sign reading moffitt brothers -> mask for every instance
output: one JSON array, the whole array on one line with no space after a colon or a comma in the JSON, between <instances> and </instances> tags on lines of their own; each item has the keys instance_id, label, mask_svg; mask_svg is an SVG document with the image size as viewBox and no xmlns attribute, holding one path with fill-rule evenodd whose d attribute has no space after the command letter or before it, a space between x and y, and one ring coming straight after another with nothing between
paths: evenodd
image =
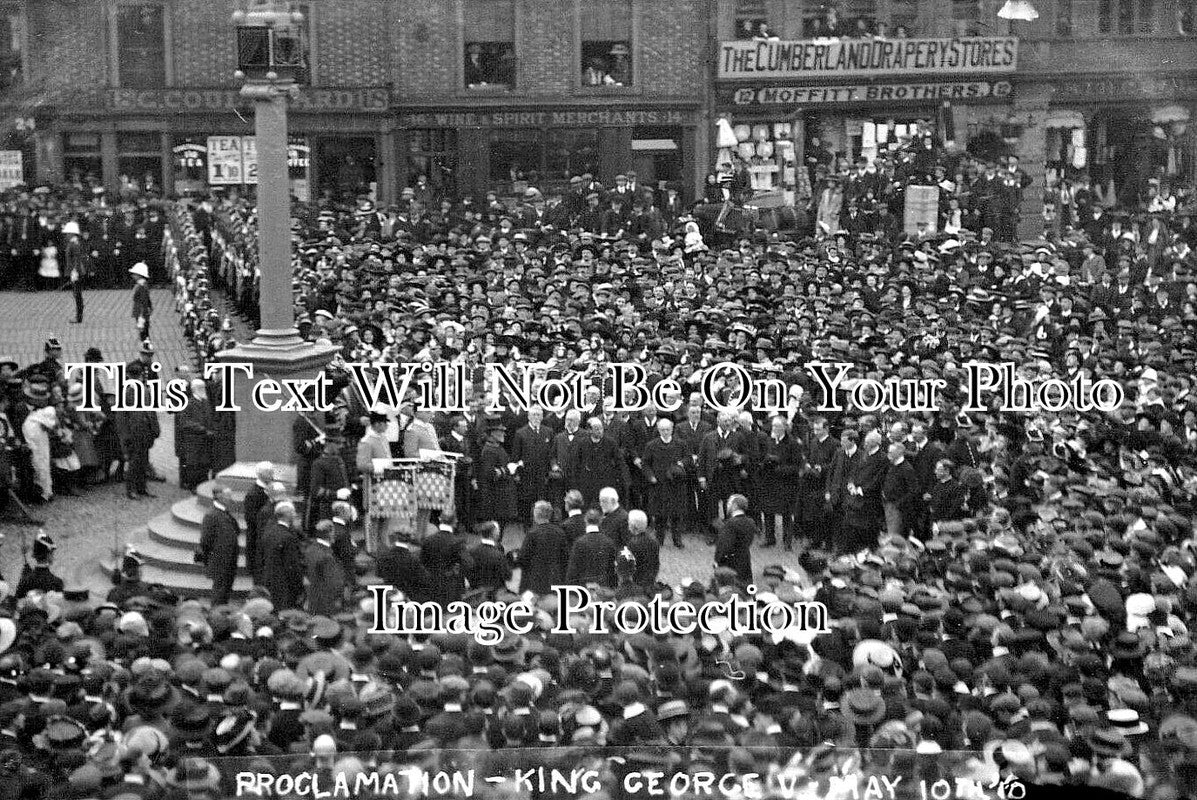
<instances>
[{"instance_id":1,"label":"sign reading moffitt brothers","mask_svg":"<svg viewBox=\"0 0 1197 800\"><path fill-rule=\"evenodd\" d=\"M768 78L873 76L880 75L927 75L935 73L1002 73L1015 71L1017 64L1018 39L1014 37L970 37L934 39L909 39L765 41L753 40L726 42L721 44L718 62L718 78L726 80L744 80Z\"/></svg>"},{"instance_id":2,"label":"sign reading moffitt brothers","mask_svg":"<svg viewBox=\"0 0 1197 800\"><path fill-rule=\"evenodd\" d=\"M730 93L731 102L738 106L747 106L837 104L903 101L958 100L977 101L1006 99L1011 94L1011 84L1007 81L974 81L969 82L881 84L739 87Z\"/></svg>"}]
</instances>

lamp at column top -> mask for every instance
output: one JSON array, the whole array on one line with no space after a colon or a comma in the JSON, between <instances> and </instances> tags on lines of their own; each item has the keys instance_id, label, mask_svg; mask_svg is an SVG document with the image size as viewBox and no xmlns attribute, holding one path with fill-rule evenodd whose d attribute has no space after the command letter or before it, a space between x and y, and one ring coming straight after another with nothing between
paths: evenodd
<instances>
[{"instance_id":1,"label":"lamp at column top","mask_svg":"<svg viewBox=\"0 0 1197 800\"><path fill-rule=\"evenodd\" d=\"M1028 0L1007 0L1001 9L997 12L997 16L1004 19L1018 21L1033 21L1039 18L1039 13Z\"/></svg>"}]
</instances>

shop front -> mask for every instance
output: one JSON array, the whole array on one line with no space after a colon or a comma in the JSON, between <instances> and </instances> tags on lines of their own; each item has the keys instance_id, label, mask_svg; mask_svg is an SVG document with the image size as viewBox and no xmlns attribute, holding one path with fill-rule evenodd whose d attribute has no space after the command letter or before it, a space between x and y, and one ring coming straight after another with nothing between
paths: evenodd
<instances>
[{"instance_id":1,"label":"shop front","mask_svg":"<svg viewBox=\"0 0 1197 800\"><path fill-rule=\"evenodd\" d=\"M1046 167L1049 188L1085 178L1106 205L1129 204L1145 199L1150 191L1197 178L1197 135L1189 119L1197 109L1197 86L1192 75L1135 76L1125 75L1059 81L1054 85L1047 122Z\"/></svg>"},{"instance_id":2,"label":"shop front","mask_svg":"<svg viewBox=\"0 0 1197 800\"><path fill-rule=\"evenodd\" d=\"M1013 92L1009 76L1017 67L1017 39L1009 37L965 39L817 40L786 42L726 42L721 46L717 94L718 145L710 166L742 161L758 191L783 191L789 201L809 196L810 184L821 166L830 169L863 158L868 161L927 131L946 142L967 131L972 106L1009 104Z\"/></svg>"},{"instance_id":3,"label":"shop front","mask_svg":"<svg viewBox=\"0 0 1197 800\"><path fill-rule=\"evenodd\" d=\"M233 89L181 90L113 90L91 107L53 116L38 135L47 139L45 152L58 155L41 164L41 179L98 185L117 192L161 191L173 195L199 195L218 187L245 192L256 185L256 147L252 106ZM323 195L343 197L380 193L382 164L376 155L393 146L388 125L389 92L383 89L314 89L301 91L290 107L288 161L293 196L305 202Z\"/></svg>"},{"instance_id":4,"label":"shop front","mask_svg":"<svg viewBox=\"0 0 1197 800\"><path fill-rule=\"evenodd\" d=\"M533 185L543 191L568 188L570 177L589 173L601 182L611 183L615 175L635 170L639 185L656 188L663 184L676 185L687 198L694 189L697 109L695 104L670 108L554 107L487 109L427 108L398 115L399 185L414 185L422 174L437 193L483 196L489 191L508 196Z\"/></svg>"}]
</instances>

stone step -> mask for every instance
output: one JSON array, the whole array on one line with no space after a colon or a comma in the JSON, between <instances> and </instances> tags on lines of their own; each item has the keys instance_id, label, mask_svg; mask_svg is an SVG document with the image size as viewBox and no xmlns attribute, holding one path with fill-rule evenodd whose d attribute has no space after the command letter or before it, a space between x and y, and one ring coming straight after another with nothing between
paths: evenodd
<instances>
[{"instance_id":1,"label":"stone step","mask_svg":"<svg viewBox=\"0 0 1197 800\"><path fill-rule=\"evenodd\" d=\"M172 550L150 539L148 529L142 528L132 532L127 541L142 555L144 562L141 572L143 581L164 586L181 596L189 598L204 598L210 596L211 580L195 564L190 562L190 556L179 550ZM234 580L234 596L242 600L252 587L252 580L242 571ZM100 570L110 578L115 565L119 560L119 553L114 553L111 560L99 564ZM183 556L187 558L187 562L182 561Z\"/></svg>"},{"instance_id":2,"label":"stone step","mask_svg":"<svg viewBox=\"0 0 1197 800\"><path fill-rule=\"evenodd\" d=\"M178 521L173 512L161 514L150 520L147 524L149 539L167 546L194 551L198 546L201 534L200 525Z\"/></svg>"},{"instance_id":3,"label":"stone step","mask_svg":"<svg viewBox=\"0 0 1197 800\"><path fill-rule=\"evenodd\" d=\"M174 503L171 508L171 517L180 524L199 527L207 510L206 506L202 505L197 497L191 497Z\"/></svg>"},{"instance_id":4,"label":"stone step","mask_svg":"<svg viewBox=\"0 0 1197 800\"><path fill-rule=\"evenodd\" d=\"M163 569L185 573L204 575L206 570L203 565L195 563L193 559L194 550L190 550L172 546L153 539L148 539L135 546L147 565L152 564ZM248 574L245 565L245 556L243 552L239 557L239 574Z\"/></svg>"}]
</instances>

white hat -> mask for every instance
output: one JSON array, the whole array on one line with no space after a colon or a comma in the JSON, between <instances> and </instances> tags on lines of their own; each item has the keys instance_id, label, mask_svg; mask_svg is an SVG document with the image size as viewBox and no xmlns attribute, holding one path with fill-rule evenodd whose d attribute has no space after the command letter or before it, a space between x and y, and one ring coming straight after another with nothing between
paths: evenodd
<instances>
[{"instance_id":1,"label":"white hat","mask_svg":"<svg viewBox=\"0 0 1197 800\"><path fill-rule=\"evenodd\" d=\"M80 235L80 229L78 223L72 220L65 223L62 228L62 233L68 235Z\"/></svg>"},{"instance_id":2,"label":"white hat","mask_svg":"<svg viewBox=\"0 0 1197 800\"><path fill-rule=\"evenodd\" d=\"M138 262L128 270L128 272L137 276L148 279L149 275L149 270L148 265L144 262Z\"/></svg>"}]
</instances>

